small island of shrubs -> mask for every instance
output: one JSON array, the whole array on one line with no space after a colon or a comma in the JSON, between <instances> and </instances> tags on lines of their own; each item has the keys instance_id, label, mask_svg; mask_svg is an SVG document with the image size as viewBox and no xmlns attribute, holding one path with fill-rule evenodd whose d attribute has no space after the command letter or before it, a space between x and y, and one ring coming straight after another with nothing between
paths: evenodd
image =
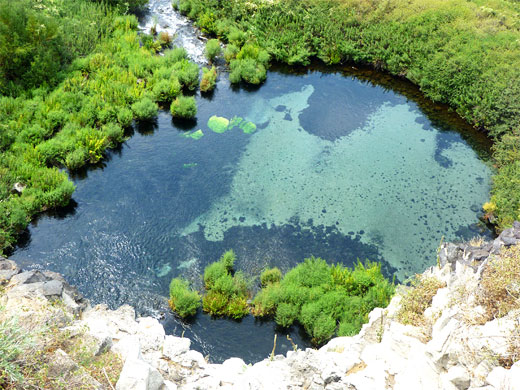
<instances>
[{"instance_id":1,"label":"small island of shrubs","mask_svg":"<svg viewBox=\"0 0 520 390\"><path fill-rule=\"evenodd\" d=\"M226 316L237 320L251 313L257 317L274 319L279 326L287 328L294 324L301 325L316 345L324 343L336 334L340 336L350 336L358 333L362 325L367 322L369 312L376 307L387 307L394 290L394 285L382 276L380 264L368 262L364 264L358 261L353 270L340 264L329 265L321 258L310 257L289 271L282 278L282 273L277 267L264 270L260 277L261 289L251 302L251 283L241 271L235 272L234 267L236 256L233 250L228 250L218 261L206 266L204 273L204 286L206 291L202 299L202 309L213 316ZM175 277L170 284L170 307L182 318L193 316L201 305L199 294L189 288L189 283Z\"/></svg>"}]
</instances>

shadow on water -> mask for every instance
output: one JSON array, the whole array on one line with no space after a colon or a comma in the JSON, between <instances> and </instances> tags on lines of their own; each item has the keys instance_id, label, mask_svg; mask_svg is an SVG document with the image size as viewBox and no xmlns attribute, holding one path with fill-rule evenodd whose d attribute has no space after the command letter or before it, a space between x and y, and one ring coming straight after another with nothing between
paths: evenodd
<instances>
[{"instance_id":1,"label":"shadow on water","mask_svg":"<svg viewBox=\"0 0 520 390\"><path fill-rule=\"evenodd\" d=\"M425 96L416 85L405 79L397 77L385 72L376 70L368 66L354 65L345 65L329 66L318 60L314 60L309 66L289 66L285 64L275 63L269 71L289 75L307 76L314 73L323 74L340 74L347 78L355 79L367 85L375 87L381 87L385 93L383 98L390 104L398 102L400 95L415 103L423 116L417 118L417 122L422 124L425 130L435 129L441 131L452 131L456 129L463 139L467 143L477 152L480 158L486 161L490 158L492 141L484 132L472 126L446 104L434 102ZM335 111L325 117L334 119L336 115L343 116L347 115L349 126L351 130L361 126L366 120L370 113L366 106L356 108L355 104L362 104L363 99L349 99L348 105L354 104L353 108L345 112ZM302 116L303 122L323 117L316 112L317 107L328 107L327 103L333 100L341 99L345 95L345 91L337 90L332 97L317 93L310 100L310 106ZM371 104L375 107L373 96L371 96ZM444 148L441 141L438 148ZM357 93L364 93L361 88Z\"/></svg>"}]
</instances>

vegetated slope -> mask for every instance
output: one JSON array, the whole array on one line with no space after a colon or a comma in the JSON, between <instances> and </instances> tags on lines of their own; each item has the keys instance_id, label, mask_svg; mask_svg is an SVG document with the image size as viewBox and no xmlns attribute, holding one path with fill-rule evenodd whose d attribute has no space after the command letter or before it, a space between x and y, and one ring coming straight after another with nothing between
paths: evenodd
<instances>
[{"instance_id":1,"label":"vegetated slope","mask_svg":"<svg viewBox=\"0 0 520 390\"><path fill-rule=\"evenodd\" d=\"M128 9L128 3L108 2L114 6L82 0L41 0L37 2L16 0L0 3L0 135L0 253L11 247L17 239L17 233L24 229L35 213L67 204L74 190L74 185L59 168L64 166L71 170L100 161L107 148L112 148L124 140L124 129L130 125L133 119L149 119L155 117L158 107L157 102L168 103L184 90L193 90L198 86L199 70L197 65L189 62L185 50L178 48L166 51L164 56L157 55L158 51L170 45L171 39L163 34L157 39L137 32L138 23L134 15L122 16L122 12ZM143 0L133 0L129 6L143 5Z\"/></svg>"},{"instance_id":2,"label":"vegetated slope","mask_svg":"<svg viewBox=\"0 0 520 390\"><path fill-rule=\"evenodd\" d=\"M350 62L368 64L411 80L432 100L449 104L464 118L473 125L487 130L495 142L494 155L498 172L494 179L491 201L485 205L486 216L501 230L520 217L520 4L514 1L418 0L238 0L229 1L207 0L174 0L174 6L197 22L203 31L217 36L232 45L227 59L237 58L238 49L248 43L267 50L273 59L290 64L308 64L311 58L316 57L330 64Z\"/></svg>"}]
</instances>

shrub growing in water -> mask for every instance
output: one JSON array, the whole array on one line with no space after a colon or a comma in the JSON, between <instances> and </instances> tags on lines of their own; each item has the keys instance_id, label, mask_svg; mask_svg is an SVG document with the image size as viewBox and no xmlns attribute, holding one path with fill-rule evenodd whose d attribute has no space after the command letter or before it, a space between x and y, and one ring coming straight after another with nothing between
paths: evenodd
<instances>
[{"instance_id":1,"label":"shrub growing in water","mask_svg":"<svg viewBox=\"0 0 520 390\"><path fill-rule=\"evenodd\" d=\"M131 107L134 114L136 118L142 120L146 120L154 118L157 114L158 108L157 104L147 97L145 97L134 103Z\"/></svg>"},{"instance_id":2,"label":"shrub growing in water","mask_svg":"<svg viewBox=\"0 0 520 390\"><path fill-rule=\"evenodd\" d=\"M261 286L264 287L269 286L267 285L272 284L280 282L282 278L282 274L279 268L275 267L273 268L269 268L263 271L260 277Z\"/></svg>"},{"instance_id":3,"label":"shrub growing in water","mask_svg":"<svg viewBox=\"0 0 520 390\"><path fill-rule=\"evenodd\" d=\"M220 42L216 39L211 39L207 41L205 48L205 55L209 62L214 62L215 58L221 54L222 52L221 45L220 47Z\"/></svg>"},{"instance_id":4,"label":"shrub growing in water","mask_svg":"<svg viewBox=\"0 0 520 390\"><path fill-rule=\"evenodd\" d=\"M249 308L247 302L249 294L245 277L241 272L237 272L233 275L233 268L236 256L233 250L227 250L218 261L211 264L206 267L204 273L204 282L207 293L203 296L203 310L213 315L222 316L228 316L238 320L249 313Z\"/></svg>"},{"instance_id":5,"label":"shrub growing in water","mask_svg":"<svg viewBox=\"0 0 520 390\"><path fill-rule=\"evenodd\" d=\"M203 92L207 92L212 90L215 88L217 76L217 72L214 66L210 67L212 68L203 68L203 73L200 85L200 90Z\"/></svg>"},{"instance_id":6,"label":"shrub growing in water","mask_svg":"<svg viewBox=\"0 0 520 390\"><path fill-rule=\"evenodd\" d=\"M174 100L171 105L170 110L173 117L189 119L195 117L197 113L197 107L196 102L194 97L187 97L181 95Z\"/></svg>"},{"instance_id":7,"label":"shrub growing in water","mask_svg":"<svg viewBox=\"0 0 520 390\"><path fill-rule=\"evenodd\" d=\"M381 273L380 265L368 262L364 265L359 262L353 270L340 265L330 266L322 259L311 257L288 272L279 282L279 271L271 270L264 271L261 278L263 288L254 299L252 313L256 316L273 316L278 325L287 327L298 321L310 336L315 344L321 344L332 337L339 325L338 335L349 335L359 332L362 324L367 321L369 312L376 307L385 307L389 302L395 286L385 279Z\"/></svg>"},{"instance_id":8,"label":"shrub growing in water","mask_svg":"<svg viewBox=\"0 0 520 390\"><path fill-rule=\"evenodd\" d=\"M173 278L169 286L170 296L169 304L172 310L176 312L180 317L184 318L195 315L197 310L200 306L200 296L198 292L190 289L187 281L180 278Z\"/></svg>"}]
</instances>

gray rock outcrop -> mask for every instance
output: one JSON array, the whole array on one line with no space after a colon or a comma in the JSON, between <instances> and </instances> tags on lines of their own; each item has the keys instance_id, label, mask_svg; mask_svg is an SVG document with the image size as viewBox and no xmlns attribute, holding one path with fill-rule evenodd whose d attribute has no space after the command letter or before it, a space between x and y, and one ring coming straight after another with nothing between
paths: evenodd
<instances>
[{"instance_id":1,"label":"gray rock outcrop","mask_svg":"<svg viewBox=\"0 0 520 390\"><path fill-rule=\"evenodd\" d=\"M278 355L250 365L238 358L229 359L221 364L213 364L207 361L201 353L190 349L191 343L189 339L166 334L161 324L152 317L137 318L132 307L126 305L111 311L106 305L88 306L88 302L83 298L57 274L35 271L21 272L12 261L0 259L0 280L7 284L4 303L9 307L31 299L50 300L62 299L71 312L78 313L78 319L66 327L71 333L85 328L95 355L110 350L120 355L124 363L116 388L133 390L258 389L311 389L340 390L390 389L403 390L415 389L450 390L460 389L511 390L520 389L520 362L516 362L508 369L499 365L499 357L507 355L512 338L518 336L520 325L520 311L515 309L502 318L482 322L476 320L484 313L477 298L483 270L493 256L498 256L503 247L520 244L520 223L515 223L514 227L505 231L494 242L477 242L461 244L442 244L439 254L439 265L424 271L424 276L438 279L444 287L438 289L430 305L423 314L427 325L416 326L400 324L397 317L404 289L394 297L388 307L375 309L370 313L369 321L355 337L336 337L319 349L293 350L285 356ZM56 361L74 366L61 352L57 351Z\"/></svg>"}]
</instances>

